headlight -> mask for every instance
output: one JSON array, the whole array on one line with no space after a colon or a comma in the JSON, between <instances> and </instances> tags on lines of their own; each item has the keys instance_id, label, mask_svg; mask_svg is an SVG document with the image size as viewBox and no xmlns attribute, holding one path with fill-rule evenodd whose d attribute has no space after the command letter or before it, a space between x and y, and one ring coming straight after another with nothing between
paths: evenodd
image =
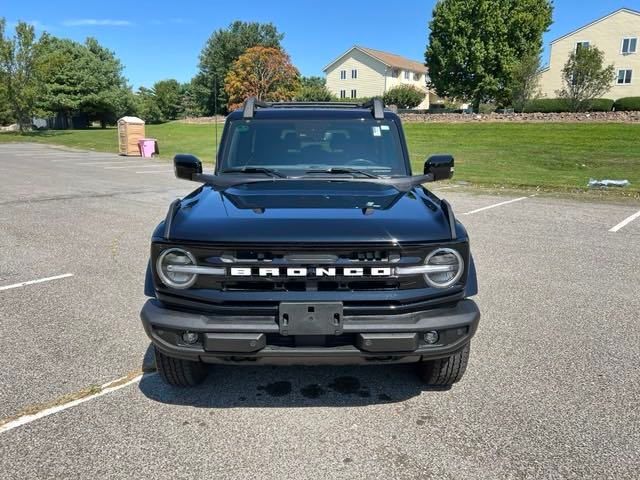
<instances>
[{"instance_id":1,"label":"headlight","mask_svg":"<svg viewBox=\"0 0 640 480\"><path fill-rule=\"evenodd\" d=\"M425 267L427 267L425 274L425 279L430 286L437 288L446 288L455 284L461 278L464 268L464 263L461 255L456 250L448 248L439 248L428 255L425 261Z\"/></svg>"},{"instance_id":2,"label":"headlight","mask_svg":"<svg viewBox=\"0 0 640 480\"><path fill-rule=\"evenodd\" d=\"M195 257L189 252L185 250L177 248L171 248L162 252L158 258L156 265L158 275L164 284L170 287L178 289L184 289L188 288L194 284L197 278L196 270L197 272Z\"/></svg>"}]
</instances>

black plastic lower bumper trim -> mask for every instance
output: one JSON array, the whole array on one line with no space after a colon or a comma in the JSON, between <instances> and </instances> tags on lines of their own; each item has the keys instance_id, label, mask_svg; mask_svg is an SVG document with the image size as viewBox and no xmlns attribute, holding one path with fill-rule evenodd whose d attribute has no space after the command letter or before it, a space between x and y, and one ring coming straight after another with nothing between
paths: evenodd
<instances>
[{"instance_id":1,"label":"black plastic lower bumper trim","mask_svg":"<svg viewBox=\"0 0 640 480\"><path fill-rule=\"evenodd\" d=\"M141 319L147 333L154 344L167 355L180 358L216 363L260 362L277 363L278 358L286 363L359 363L413 361L447 356L466 344L475 334L480 318L478 307L472 300L465 299L452 306L399 315L344 317L343 330L345 335L355 335L355 341L350 345L333 346L297 345L291 346L269 345L266 341L269 335L279 335L280 331L276 318L264 318L259 321L254 317L237 317L221 320L215 316L179 311L166 308L158 301L153 299L146 302L141 312ZM167 340L166 332L201 332L202 341L194 345L185 345ZM421 341L423 333L432 330L442 332L441 342L429 345Z\"/></svg>"}]
</instances>

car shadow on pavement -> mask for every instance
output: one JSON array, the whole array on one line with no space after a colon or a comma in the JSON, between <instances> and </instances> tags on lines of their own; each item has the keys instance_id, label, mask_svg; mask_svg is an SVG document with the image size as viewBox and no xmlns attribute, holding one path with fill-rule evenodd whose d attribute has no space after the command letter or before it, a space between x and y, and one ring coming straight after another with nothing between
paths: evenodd
<instances>
[{"instance_id":1,"label":"car shadow on pavement","mask_svg":"<svg viewBox=\"0 0 640 480\"><path fill-rule=\"evenodd\" d=\"M404 365L332 366L286 366L210 365L207 380L197 387L185 388L172 387L164 383L158 374L145 374L139 384L140 391L149 399L166 404L194 406L204 408L245 408L343 406L360 406L400 402L419 395L426 390L416 375L412 364ZM144 363L149 366L150 357L148 351Z\"/></svg>"}]
</instances>

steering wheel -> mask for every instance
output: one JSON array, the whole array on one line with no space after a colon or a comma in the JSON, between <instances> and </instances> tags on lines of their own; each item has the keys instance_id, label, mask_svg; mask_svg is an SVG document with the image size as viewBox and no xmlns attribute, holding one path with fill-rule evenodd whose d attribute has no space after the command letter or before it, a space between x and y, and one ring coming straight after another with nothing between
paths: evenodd
<instances>
[{"instance_id":1,"label":"steering wheel","mask_svg":"<svg viewBox=\"0 0 640 480\"><path fill-rule=\"evenodd\" d=\"M372 161L362 158L357 158L346 162L346 165L359 165L357 164L363 165L376 166L376 163Z\"/></svg>"}]
</instances>

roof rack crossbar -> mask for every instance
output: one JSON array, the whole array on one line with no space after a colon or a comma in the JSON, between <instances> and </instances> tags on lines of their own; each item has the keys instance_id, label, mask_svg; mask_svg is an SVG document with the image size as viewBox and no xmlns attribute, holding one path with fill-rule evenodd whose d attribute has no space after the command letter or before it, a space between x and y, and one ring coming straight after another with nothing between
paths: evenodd
<instances>
[{"instance_id":1,"label":"roof rack crossbar","mask_svg":"<svg viewBox=\"0 0 640 480\"><path fill-rule=\"evenodd\" d=\"M302 101L280 102L263 102L254 97L248 97L244 103L243 110L243 118L248 119L253 117L257 108L266 108L268 107L275 108L357 108L370 109L375 119L384 119L384 104L381 98L375 98L365 103L343 102L316 102Z\"/></svg>"}]
</instances>

